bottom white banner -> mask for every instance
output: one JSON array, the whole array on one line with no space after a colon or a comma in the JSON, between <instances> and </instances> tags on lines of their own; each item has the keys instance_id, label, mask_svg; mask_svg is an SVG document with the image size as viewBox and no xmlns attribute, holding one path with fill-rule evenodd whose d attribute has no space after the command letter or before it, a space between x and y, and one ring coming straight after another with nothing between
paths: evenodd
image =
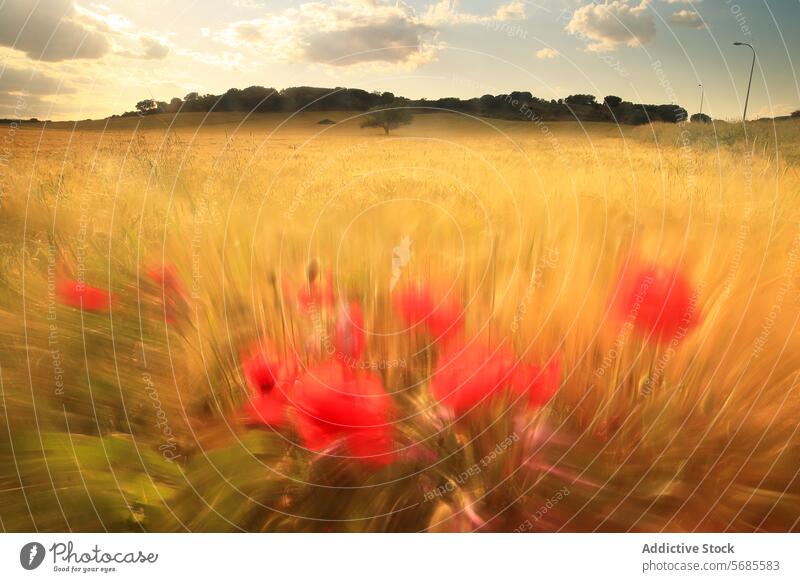
<instances>
[{"instance_id":1,"label":"bottom white banner","mask_svg":"<svg viewBox=\"0 0 800 582\"><path fill-rule=\"evenodd\" d=\"M1 534L0 539L0 580L97 579L121 581L146 579L165 580L170 576L202 575L203 580L226 576L258 576L258 580L322 580L329 582L436 580L540 580L550 576L557 579L602 581L647 580L765 580L769 581L800 580L800 537L790 534L335 534Z\"/></svg>"}]
</instances>

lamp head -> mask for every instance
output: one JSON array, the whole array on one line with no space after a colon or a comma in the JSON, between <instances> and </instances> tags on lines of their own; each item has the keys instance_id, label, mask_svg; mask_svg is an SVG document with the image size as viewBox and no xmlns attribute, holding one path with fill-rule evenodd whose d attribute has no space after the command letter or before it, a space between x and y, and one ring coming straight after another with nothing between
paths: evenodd
<instances>
[{"instance_id":1,"label":"lamp head","mask_svg":"<svg viewBox=\"0 0 800 582\"><path fill-rule=\"evenodd\" d=\"M738 46L742 46L745 44L741 42L733 42L733 45Z\"/></svg>"}]
</instances>

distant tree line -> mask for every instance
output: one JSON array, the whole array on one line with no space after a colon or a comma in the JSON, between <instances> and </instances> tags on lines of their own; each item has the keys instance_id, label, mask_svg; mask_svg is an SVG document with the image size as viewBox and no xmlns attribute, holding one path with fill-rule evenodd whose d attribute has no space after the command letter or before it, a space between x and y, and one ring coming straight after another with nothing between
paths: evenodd
<instances>
[{"instance_id":1,"label":"distant tree line","mask_svg":"<svg viewBox=\"0 0 800 582\"><path fill-rule=\"evenodd\" d=\"M183 98L174 98L168 102L146 99L137 103L135 111L125 112L122 116L147 115L163 113L192 112L291 112L301 109L308 111L365 111L390 105L400 100L418 114L440 110L447 110L473 115L512 120L547 121L561 120L606 121L635 125L656 121L675 123L688 119L686 110L674 104L650 105L627 102L616 96L611 95L598 102L594 95L578 94L554 101L535 97L529 92L514 91L508 94L490 95L468 99L452 98L407 100L388 92L369 92L361 89L341 88L291 87L279 91L269 87L253 86L243 89L230 89L221 95L190 93Z\"/></svg>"}]
</instances>

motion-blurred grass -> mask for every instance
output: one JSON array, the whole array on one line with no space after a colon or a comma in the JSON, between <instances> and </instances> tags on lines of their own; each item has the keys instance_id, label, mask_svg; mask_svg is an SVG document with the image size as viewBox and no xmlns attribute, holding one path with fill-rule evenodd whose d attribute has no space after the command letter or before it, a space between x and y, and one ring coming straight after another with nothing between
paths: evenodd
<instances>
[{"instance_id":1,"label":"motion-blurred grass","mask_svg":"<svg viewBox=\"0 0 800 582\"><path fill-rule=\"evenodd\" d=\"M676 125L620 130L612 125L556 123L549 126L425 115L387 137L363 130L341 113L336 126L317 126L317 116L238 118L190 115L17 129L9 162L0 168L3 194L0 210L0 403L0 527L5 530L145 531L432 531L537 530L786 531L800 528L800 450L798 217L800 123L784 121L776 131L754 126L748 141L733 128L691 128L686 140ZM288 290L300 288L309 261L333 271L339 296L357 297L364 305L369 363L406 361L378 372L400 410L398 428L404 443L424 442L431 455L405 459L375 472L336 457L315 457L284 435L243 425L240 410L247 397L238 354L260 339L269 338L281 346L303 347L308 327ZM445 282L466 305L466 326L474 335L510 343L519 355L540 362L559 352L564 364L560 391L548 407L521 421L499 403L481 423L446 425L428 394L428 378L436 355L420 333L407 333L391 307L392 252L406 235L414 242L400 282ZM678 267L696 284L702 323L676 347L619 335L607 311L620 267L639 257ZM88 284L111 289L117 299L108 313L88 313L57 303L53 280L82 269ZM142 273L163 263L176 264L190 297L172 325L166 322L159 289ZM479 473L429 501L425 494L458 477L511 434L520 440Z\"/></svg>"}]
</instances>

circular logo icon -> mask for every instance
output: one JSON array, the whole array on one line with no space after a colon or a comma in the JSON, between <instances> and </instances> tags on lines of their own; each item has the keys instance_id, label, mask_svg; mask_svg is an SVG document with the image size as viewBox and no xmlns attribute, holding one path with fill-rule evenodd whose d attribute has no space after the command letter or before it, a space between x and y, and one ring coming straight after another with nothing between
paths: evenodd
<instances>
[{"instance_id":1,"label":"circular logo icon","mask_svg":"<svg viewBox=\"0 0 800 582\"><path fill-rule=\"evenodd\" d=\"M40 566L45 557L45 549L43 545L37 542L30 542L23 546L20 552L20 562L23 568L27 570L33 570Z\"/></svg>"}]
</instances>

